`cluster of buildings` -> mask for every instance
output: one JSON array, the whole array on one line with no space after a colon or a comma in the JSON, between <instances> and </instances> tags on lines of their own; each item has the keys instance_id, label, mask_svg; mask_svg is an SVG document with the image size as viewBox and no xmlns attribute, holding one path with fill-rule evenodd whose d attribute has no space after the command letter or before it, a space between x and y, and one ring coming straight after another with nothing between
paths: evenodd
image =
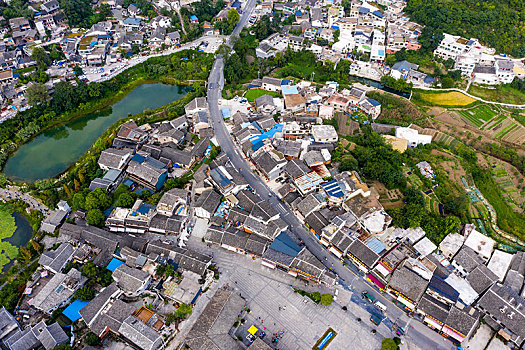
<instances>
[{"instance_id":1,"label":"cluster of buildings","mask_svg":"<svg viewBox=\"0 0 525 350\"><path fill-rule=\"evenodd\" d=\"M514 78L525 79L525 72L523 64L510 58L505 55L495 55L495 50L481 45L477 39L467 39L459 36L455 36L445 33L443 38L438 47L434 52L435 55L445 60L449 59L454 61L454 68L461 71L462 74L472 79L472 82L481 84L490 85L507 84L512 82Z\"/></svg>"},{"instance_id":2,"label":"cluster of buildings","mask_svg":"<svg viewBox=\"0 0 525 350\"><path fill-rule=\"evenodd\" d=\"M257 50L257 56L263 58L272 57L278 52L283 51L289 46L295 51L305 49L314 52L318 57L332 60L347 59L352 59L348 54L358 52L369 55L371 62L383 62L387 53L394 53L404 48L408 50L417 50L421 47L417 39L421 32L421 27L404 17L402 11L406 4L402 1L385 1L386 4L373 4L365 1L353 0L350 10L345 13L345 9L340 5L331 2L319 3L300 2L280 3L270 1L261 3L256 9L256 13L271 15L275 12L281 12L286 16L295 15L295 23L290 26L284 26L282 33L277 33L262 41ZM321 46L311 42L324 39L331 46Z\"/></svg>"},{"instance_id":3,"label":"cluster of buildings","mask_svg":"<svg viewBox=\"0 0 525 350\"><path fill-rule=\"evenodd\" d=\"M306 81L302 81L295 85L291 80L266 77L255 79L250 84L250 89L261 89L271 92L278 92L283 98L264 95L255 100L255 110L260 117L264 117L268 122L264 125L260 132L282 125L283 138L288 139L299 138L310 129L314 129L311 133L316 143L332 143L338 141L334 130L330 133L326 134L330 128L326 126L313 127L314 124L334 118L337 113L355 114L360 111L375 120L381 113L381 104L377 101L366 96L366 87L357 87L358 83L354 88L340 90L338 82L326 82L325 86L319 88ZM283 124L278 124L269 120L277 113L292 117L297 115L310 118L311 119L303 119L303 125L299 125L299 121L290 120L285 118Z\"/></svg>"},{"instance_id":4,"label":"cluster of buildings","mask_svg":"<svg viewBox=\"0 0 525 350\"><path fill-rule=\"evenodd\" d=\"M138 7L132 4L125 8L122 1L110 1L111 13L104 21L94 24L88 29L70 28L64 11L57 0L50 0L45 2L30 2L28 9L34 12L33 18L18 17L6 20L6 25L0 30L5 37L0 44L0 99L5 105L2 111L2 118L9 117L27 104L24 94L28 84L17 84L21 76L32 74L32 71L19 71L36 65L36 61L31 57L33 48L40 47L46 49L52 44L57 44L65 56L64 60L53 62L46 72L51 78L46 84L51 94L54 85L61 80L74 80L76 76L69 66L94 67L117 62L122 58L131 56L135 45L141 50L155 50L161 47L177 46L180 41L180 33L171 29L171 18L167 16L158 16L151 19L143 15Z\"/></svg>"},{"instance_id":5,"label":"cluster of buildings","mask_svg":"<svg viewBox=\"0 0 525 350\"><path fill-rule=\"evenodd\" d=\"M372 242L358 238L352 243L347 252L350 259L378 289L391 296L397 305L409 312L428 326L458 344L470 339L480 322L485 322L505 340L521 346L525 330L522 325L525 315L523 310L525 303L523 288L524 265L523 252L512 254L496 249L496 242L476 230L473 224L467 224L462 233L450 233L437 247L429 240L422 229L410 229L390 228L381 236L376 236Z\"/></svg>"},{"instance_id":6,"label":"cluster of buildings","mask_svg":"<svg viewBox=\"0 0 525 350\"><path fill-rule=\"evenodd\" d=\"M124 339L132 345L141 349L159 349L174 332L173 326L166 325L166 316L148 308L142 298L148 295L174 305L193 304L202 290L214 278L208 268L211 263L211 257L158 240L150 240L130 234L117 234L85 224L80 220L76 224L64 223L60 228L58 237L52 239L53 247L42 254L39 261L40 266L26 286L23 299L16 311L18 321L4 309L0 310L0 321L2 331L0 338L6 348L11 350L34 349L42 346L47 350L59 345L73 343L62 327L55 323L46 326L46 322L58 308L65 308L61 313L72 321L82 320L94 334L102 338L111 333ZM110 270L113 281L104 287L96 285L96 295L92 300L84 301L75 298L75 292L88 284L88 278L80 271L85 264L94 264L97 268ZM159 265L171 266L178 274L170 276L157 275ZM21 323L27 324L24 329Z\"/></svg>"}]
</instances>

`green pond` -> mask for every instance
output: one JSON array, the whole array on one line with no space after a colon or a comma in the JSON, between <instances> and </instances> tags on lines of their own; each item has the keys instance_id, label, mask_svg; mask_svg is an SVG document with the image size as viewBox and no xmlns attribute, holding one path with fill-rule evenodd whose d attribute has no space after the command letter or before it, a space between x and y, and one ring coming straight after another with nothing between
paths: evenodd
<instances>
[{"instance_id":1,"label":"green pond","mask_svg":"<svg viewBox=\"0 0 525 350\"><path fill-rule=\"evenodd\" d=\"M29 222L24 216L16 212L11 214L14 218L16 229L11 237L5 238L1 240L0 244L3 248L4 242L5 242L10 244L17 248L19 248L27 245L32 236L33 232L32 226ZM9 262L6 264L0 267L0 275L8 271L11 266L13 262L14 257L16 257L16 253L12 258L8 257L7 258Z\"/></svg>"},{"instance_id":2,"label":"green pond","mask_svg":"<svg viewBox=\"0 0 525 350\"><path fill-rule=\"evenodd\" d=\"M176 86L158 83L143 84L132 91L120 101L115 103L110 109L96 113L86 115L73 120L59 127L47 130L19 148L7 162L4 171L8 178L16 181L27 182L33 182L37 180L55 177L65 171L78 160L103 133L113 124L120 119L132 114L140 113L147 109L154 109L177 100L185 96L191 88L186 86Z\"/></svg>"}]
</instances>

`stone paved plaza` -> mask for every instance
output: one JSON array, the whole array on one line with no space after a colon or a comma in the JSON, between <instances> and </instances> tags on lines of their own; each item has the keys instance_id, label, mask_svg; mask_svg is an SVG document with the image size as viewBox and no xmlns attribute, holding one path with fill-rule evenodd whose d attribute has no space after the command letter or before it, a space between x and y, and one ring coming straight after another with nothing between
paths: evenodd
<instances>
[{"instance_id":1,"label":"stone paved plaza","mask_svg":"<svg viewBox=\"0 0 525 350\"><path fill-rule=\"evenodd\" d=\"M370 330L378 328L372 325L364 313L360 323L351 310L344 312L339 304L335 303L328 307L316 304L308 298L295 293L290 285L284 284L256 273L242 273L243 268L238 268L231 278L230 285L234 285L247 300L251 311L248 321L267 333L267 338L271 339L272 334L284 330L284 334L275 348L280 349L311 349L328 328L332 327L338 334L330 344L329 349L349 349L349 345L356 349L371 350L380 348L381 333L389 333L385 326L380 326L375 335Z\"/></svg>"}]
</instances>

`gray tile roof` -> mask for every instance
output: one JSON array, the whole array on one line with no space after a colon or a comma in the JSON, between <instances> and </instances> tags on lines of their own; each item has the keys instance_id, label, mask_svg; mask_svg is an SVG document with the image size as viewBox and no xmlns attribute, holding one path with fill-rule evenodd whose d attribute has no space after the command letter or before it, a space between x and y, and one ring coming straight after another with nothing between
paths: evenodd
<instances>
[{"instance_id":1,"label":"gray tile roof","mask_svg":"<svg viewBox=\"0 0 525 350\"><path fill-rule=\"evenodd\" d=\"M39 263L45 268L50 270L54 272L61 272L66 263L70 261L75 253L76 249L69 243L62 243L56 250L52 250L44 252L40 258Z\"/></svg>"},{"instance_id":2,"label":"gray tile roof","mask_svg":"<svg viewBox=\"0 0 525 350\"><path fill-rule=\"evenodd\" d=\"M372 268L379 259L380 258L378 254L368 247L362 242L358 239L353 241L348 250L348 252L362 263L368 268Z\"/></svg>"},{"instance_id":3,"label":"gray tile roof","mask_svg":"<svg viewBox=\"0 0 525 350\"><path fill-rule=\"evenodd\" d=\"M222 195L217 192L213 190L209 190L203 192L198 198L195 202L194 207L197 208L201 208L212 214L216 211L221 202Z\"/></svg>"},{"instance_id":4,"label":"gray tile roof","mask_svg":"<svg viewBox=\"0 0 525 350\"><path fill-rule=\"evenodd\" d=\"M143 287L144 283L150 276L148 272L127 266L128 265L123 264L118 267L113 273L113 277L117 283L120 288L126 292L135 293Z\"/></svg>"},{"instance_id":5,"label":"gray tile roof","mask_svg":"<svg viewBox=\"0 0 525 350\"><path fill-rule=\"evenodd\" d=\"M37 337L42 344L46 350L52 349L60 345L66 344L69 342L69 338L60 325L56 322L52 324L44 328L44 329Z\"/></svg>"},{"instance_id":6,"label":"gray tile roof","mask_svg":"<svg viewBox=\"0 0 525 350\"><path fill-rule=\"evenodd\" d=\"M404 266L395 270L389 282L389 286L397 291L415 303L417 303L425 291L427 286L429 282L427 281L411 270Z\"/></svg>"},{"instance_id":7,"label":"gray tile roof","mask_svg":"<svg viewBox=\"0 0 525 350\"><path fill-rule=\"evenodd\" d=\"M477 305L484 311L504 325L508 329L519 339L520 339L517 344L521 343L525 338L525 300L518 294L514 292L507 286L496 283L481 297Z\"/></svg>"},{"instance_id":8,"label":"gray tile roof","mask_svg":"<svg viewBox=\"0 0 525 350\"><path fill-rule=\"evenodd\" d=\"M189 332L184 341L192 350L213 350L218 349L238 350L242 349L238 342L231 337L228 333L232 325L237 319L245 304L245 300L241 298L238 293L225 289L218 289L205 308Z\"/></svg>"},{"instance_id":9,"label":"gray tile roof","mask_svg":"<svg viewBox=\"0 0 525 350\"><path fill-rule=\"evenodd\" d=\"M132 151L128 149L117 149L111 148L106 150L102 151L98 161L98 164L108 167L108 168L119 169L119 166L123 159L123 158L128 157L132 154Z\"/></svg>"},{"instance_id":10,"label":"gray tile roof","mask_svg":"<svg viewBox=\"0 0 525 350\"><path fill-rule=\"evenodd\" d=\"M446 320L445 324L448 326L465 335L468 335L476 324L479 318L479 312L471 308L461 310L454 306L453 305Z\"/></svg>"},{"instance_id":11,"label":"gray tile roof","mask_svg":"<svg viewBox=\"0 0 525 350\"><path fill-rule=\"evenodd\" d=\"M17 329L19 326L13 315L4 308L6 307L2 307L0 310L0 340L1 340L8 334L15 329Z\"/></svg>"},{"instance_id":12,"label":"gray tile roof","mask_svg":"<svg viewBox=\"0 0 525 350\"><path fill-rule=\"evenodd\" d=\"M451 307L447 305L428 295L429 294L424 294L417 306L417 309L422 311L426 314L437 320L442 323L446 323L445 322L448 316Z\"/></svg>"},{"instance_id":13,"label":"gray tile roof","mask_svg":"<svg viewBox=\"0 0 525 350\"><path fill-rule=\"evenodd\" d=\"M297 209L301 214L304 218L310 214L321 205L321 202L316 195L312 194L309 194L297 204Z\"/></svg>"},{"instance_id":14,"label":"gray tile roof","mask_svg":"<svg viewBox=\"0 0 525 350\"><path fill-rule=\"evenodd\" d=\"M481 264L476 267L472 272L470 272L466 279L472 287L478 294L482 294L486 290L499 279L486 265Z\"/></svg>"},{"instance_id":15,"label":"gray tile roof","mask_svg":"<svg viewBox=\"0 0 525 350\"><path fill-rule=\"evenodd\" d=\"M97 315L110 301L121 293L115 282L114 282L103 290L98 295L79 311L79 312L86 324L90 325L93 321Z\"/></svg>"},{"instance_id":16,"label":"gray tile roof","mask_svg":"<svg viewBox=\"0 0 525 350\"><path fill-rule=\"evenodd\" d=\"M287 163L283 170L285 172L293 179L295 179L311 171L310 170L307 166L306 166L302 160L297 159L293 159L293 160Z\"/></svg>"},{"instance_id":17,"label":"gray tile roof","mask_svg":"<svg viewBox=\"0 0 525 350\"><path fill-rule=\"evenodd\" d=\"M159 255L163 255L167 258L172 259L180 268L191 271L202 276L206 271L206 267L211 263L212 257L186 249L170 245L165 244L160 241L151 241L146 247L145 254L155 253Z\"/></svg>"},{"instance_id":18,"label":"gray tile roof","mask_svg":"<svg viewBox=\"0 0 525 350\"><path fill-rule=\"evenodd\" d=\"M136 318L130 315L123 321L119 329L119 333L124 337L140 348L146 350L154 350L160 348L163 342L162 337L152 328L148 326Z\"/></svg>"},{"instance_id":19,"label":"gray tile roof","mask_svg":"<svg viewBox=\"0 0 525 350\"><path fill-rule=\"evenodd\" d=\"M484 263L483 259L471 248L467 246L463 246L454 258L454 261L460 266L468 273L472 271L479 265Z\"/></svg>"}]
</instances>

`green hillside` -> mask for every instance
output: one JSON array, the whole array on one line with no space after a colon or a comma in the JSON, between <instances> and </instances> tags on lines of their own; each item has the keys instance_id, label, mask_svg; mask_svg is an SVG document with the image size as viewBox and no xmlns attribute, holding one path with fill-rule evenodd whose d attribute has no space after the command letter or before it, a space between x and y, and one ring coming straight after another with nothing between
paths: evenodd
<instances>
[{"instance_id":1,"label":"green hillside","mask_svg":"<svg viewBox=\"0 0 525 350\"><path fill-rule=\"evenodd\" d=\"M431 28L434 33L445 32L455 35L459 35L469 38L477 38L484 44L494 48L500 53L506 53L516 57L525 57L525 1L521 0L409 0L405 10L411 17L415 21Z\"/></svg>"}]
</instances>

